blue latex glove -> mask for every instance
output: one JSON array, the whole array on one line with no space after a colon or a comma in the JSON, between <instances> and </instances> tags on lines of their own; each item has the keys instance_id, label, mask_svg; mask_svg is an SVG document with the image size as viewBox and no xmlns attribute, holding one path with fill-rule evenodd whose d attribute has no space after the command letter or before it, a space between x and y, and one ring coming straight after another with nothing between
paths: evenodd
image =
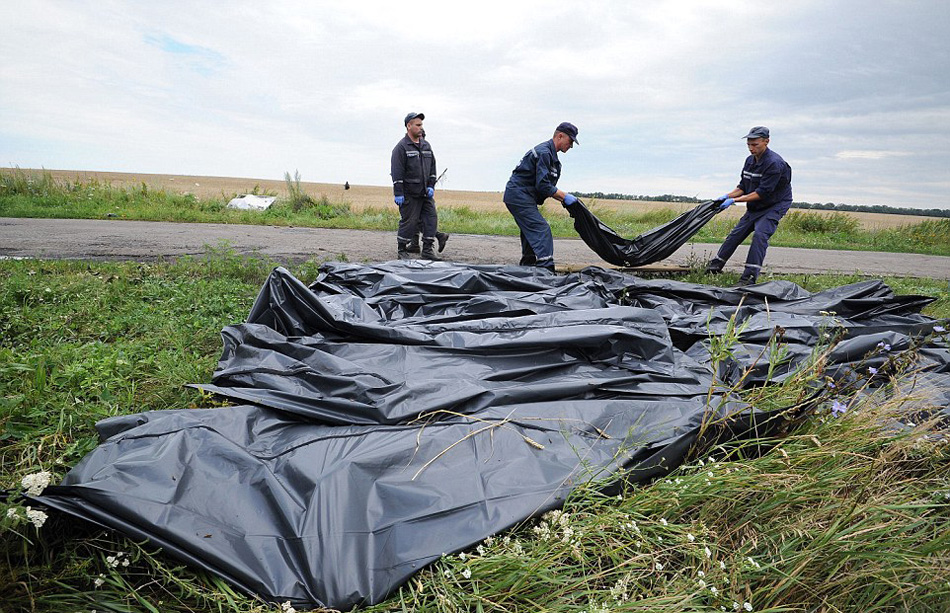
<instances>
[{"instance_id":1,"label":"blue latex glove","mask_svg":"<svg viewBox=\"0 0 950 613\"><path fill-rule=\"evenodd\" d=\"M720 204L719 211L723 211L733 204L735 204L735 200L732 198L728 198L728 197Z\"/></svg>"},{"instance_id":2,"label":"blue latex glove","mask_svg":"<svg viewBox=\"0 0 950 613\"><path fill-rule=\"evenodd\" d=\"M427 198L433 198L434 196L434 188L432 187L428 187L426 191L426 194Z\"/></svg>"},{"instance_id":3,"label":"blue latex glove","mask_svg":"<svg viewBox=\"0 0 950 613\"><path fill-rule=\"evenodd\" d=\"M394 196L394 201L397 206L401 206L403 205L405 200L403 196Z\"/></svg>"},{"instance_id":4,"label":"blue latex glove","mask_svg":"<svg viewBox=\"0 0 950 613\"><path fill-rule=\"evenodd\" d=\"M715 200L719 201L724 201L730 198L728 194L725 195L721 196Z\"/></svg>"},{"instance_id":5,"label":"blue latex glove","mask_svg":"<svg viewBox=\"0 0 950 613\"><path fill-rule=\"evenodd\" d=\"M578 200L576 197L569 193L566 193L563 202L564 206L570 206L576 203Z\"/></svg>"}]
</instances>

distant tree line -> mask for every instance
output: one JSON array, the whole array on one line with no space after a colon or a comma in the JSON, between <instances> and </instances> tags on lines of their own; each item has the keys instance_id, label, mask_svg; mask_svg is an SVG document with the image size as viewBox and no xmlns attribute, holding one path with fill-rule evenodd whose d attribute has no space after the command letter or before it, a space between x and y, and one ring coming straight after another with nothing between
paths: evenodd
<instances>
[{"instance_id":1,"label":"distant tree line","mask_svg":"<svg viewBox=\"0 0 950 613\"><path fill-rule=\"evenodd\" d=\"M940 209L936 208L922 209L903 207L894 207L886 205L852 205L848 204L793 202L792 208L840 211L880 213L899 215L911 215L950 218L950 209ZM578 192L574 194L582 198L592 198L608 200L631 200L678 203L698 203L703 201L694 197L665 194L656 196L595 192L582 193Z\"/></svg>"}]
</instances>

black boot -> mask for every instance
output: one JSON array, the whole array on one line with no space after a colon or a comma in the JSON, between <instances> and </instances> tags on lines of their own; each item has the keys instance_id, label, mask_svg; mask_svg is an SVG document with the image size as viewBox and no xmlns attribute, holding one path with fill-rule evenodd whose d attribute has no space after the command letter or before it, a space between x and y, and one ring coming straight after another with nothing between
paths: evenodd
<instances>
[{"instance_id":1,"label":"black boot","mask_svg":"<svg viewBox=\"0 0 950 613\"><path fill-rule=\"evenodd\" d=\"M419 237L416 234L411 240L408 245L406 249L409 253L420 253Z\"/></svg>"},{"instance_id":2,"label":"black boot","mask_svg":"<svg viewBox=\"0 0 950 613\"><path fill-rule=\"evenodd\" d=\"M434 244L432 240L423 240L423 248L420 257L421 259L435 261L440 261L443 259L434 252L433 248L433 244Z\"/></svg>"},{"instance_id":3,"label":"black boot","mask_svg":"<svg viewBox=\"0 0 950 613\"><path fill-rule=\"evenodd\" d=\"M436 237L438 244L438 252L442 253L444 249L448 239L450 235L447 233L441 232L437 232Z\"/></svg>"},{"instance_id":4,"label":"black boot","mask_svg":"<svg viewBox=\"0 0 950 613\"><path fill-rule=\"evenodd\" d=\"M397 237L397 255L399 260L408 260L413 259L411 254L408 249L410 242L403 239Z\"/></svg>"}]
</instances>

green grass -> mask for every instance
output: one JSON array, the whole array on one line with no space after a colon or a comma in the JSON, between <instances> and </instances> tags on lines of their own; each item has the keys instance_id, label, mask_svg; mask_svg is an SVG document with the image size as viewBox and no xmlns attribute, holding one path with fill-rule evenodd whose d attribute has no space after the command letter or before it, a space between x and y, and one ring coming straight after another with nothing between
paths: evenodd
<instances>
[{"instance_id":1,"label":"green grass","mask_svg":"<svg viewBox=\"0 0 950 613\"><path fill-rule=\"evenodd\" d=\"M718 611L749 602L755 611L945 611L950 595L950 448L917 432L894 434L881 429L882 417L897 411L909 395L898 392L895 401L873 396L854 404L844 417L833 419L823 410L788 437L715 447L658 482L627 490L621 498L600 495L597 482L578 489L561 513L531 520L459 556L449 556L421 572L375 611ZM221 350L219 331L228 324L243 321L273 263L220 251L208 257L150 264L23 260L0 262L0 488L15 488L25 474L50 470L55 483L97 443L94 423L106 416L211 405L212 400L182 386L209 380ZM151 547L55 516L41 529L8 519L0 501L0 608L4 611L278 611L239 594L218 579L182 566ZM898 292L938 296L925 312L937 318L950 317L950 288L944 280L887 279ZM811 291L844 284L858 276L790 276ZM735 283L733 274L708 277L695 269L683 279L719 285ZM317 262L307 262L291 270L304 281L315 277ZM807 370L785 392L821 373Z\"/></svg>"},{"instance_id":2,"label":"green grass","mask_svg":"<svg viewBox=\"0 0 950 613\"><path fill-rule=\"evenodd\" d=\"M234 194L208 199L151 189L145 184L132 188L119 188L93 180L88 182L57 182L49 173L33 174L18 170L0 170L0 217L75 218L221 223L379 230L396 230L400 218L395 207L371 208L355 213L346 202L333 202L326 196L315 199L303 192L298 175L285 177L290 196L279 200L266 211L246 211L227 209L226 204ZM950 256L950 219L937 219L890 229L866 230L859 228L853 217L839 212L828 215L810 211L792 210L782 222L770 243L777 246L918 253ZM516 236L518 229L511 215L503 210L496 212L476 211L463 207L444 207L439 210L440 229L455 233ZM662 209L641 213L631 213L599 206L595 200L587 204L604 222L623 236L634 237L677 216L673 209ZM698 242L716 243L722 241L734 225L735 220L714 218L692 239ZM572 222L555 204L543 208L556 237L577 237Z\"/></svg>"}]
</instances>

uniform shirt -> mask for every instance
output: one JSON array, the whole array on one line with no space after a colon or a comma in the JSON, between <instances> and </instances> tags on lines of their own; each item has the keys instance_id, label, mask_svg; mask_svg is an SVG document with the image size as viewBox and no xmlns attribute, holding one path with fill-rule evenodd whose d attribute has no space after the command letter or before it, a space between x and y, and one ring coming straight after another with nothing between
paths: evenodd
<instances>
[{"instance_id":1,"label":"uniform shirt","mask_svg":"<svg viewBox=\"0 0 950 613\"><path fill-rule=\"evenodd\" d=\"M791 168L780 155L767 148L758 162L753 154L748 156L743 167L738 187L745 195L756 191L760 197L758 201L745 202L748 210L755 211L767 209L780 203L792 203L791 176Z\"/></svg>"},{"instance_id":2,"label":"uniform shirt","mask_svg":"<svg viewBox=\"0 0 950 613\"><path fill-rule=\"evenodd\" d=\"M435 187L437 175L436 166L436 160L429 144L424 138L420 138L419 143L414 143L407 134L397 144L394 148L391 156L391 174L393 182L394 196L424 197L427 187Z\"/></svg>"},{"instance_id":3,"label":"uniform shirt","mask_svg":"<svg viewBox=\"0 0 950 613\"><path fill-rule=\"evenodd\" d=\"M514 203L528 201L540 206L546 198L553 196L557 190L556 186L561 172L561 165L558 159L553 139L549 139L528 151L514 170L506 186L504 197L504 201Z\"/></svg>"}]
</instances>

